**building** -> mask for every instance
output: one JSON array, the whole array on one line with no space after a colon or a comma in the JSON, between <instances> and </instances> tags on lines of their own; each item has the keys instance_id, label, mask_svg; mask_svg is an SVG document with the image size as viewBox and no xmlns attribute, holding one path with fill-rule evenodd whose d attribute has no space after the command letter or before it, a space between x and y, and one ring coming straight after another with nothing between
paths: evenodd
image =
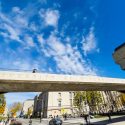
<instances>
[{"instance_id":1,"label":"building","mask_svg":"<svg viewBox=\"0 0 125 125\"><path fill-rule=\"evenodd\" d=\"M118 64L120 65L121 69L125 70L125 43L121 44L123 45L118 46L115 50L113 54L114 61Z\"/></svg>"},{"instance_id":2,"label":"building","mask_svg":"<svg viewBox=\"0 0 125 125\"><path fill-rule=\"evenodd\" d=\"M34 98L34 103L33 112L33 116L36 117L37 117L37 113L38 109L37 106L38 108L38 98L37 94Z\"/></svg>"},{"instance_id":3,"label":"building","mask_svg":"<svg viewBox=\"0 0 125 125\"><path fill-rule=\"evenodd\" d=\"M40 95L35 96L34 101L34 105L33 116L36 117L40 117L42 115L42 116L47 117L47 111L44 110L47 110L48 104L47 105L48 101L48 92L43 92L39 94ZM43 114L41 114L42 112Z\"/></svg>"},{"instance_id":4,"label":"building","mask_svg":"<svg viewBox=\"0 0 125 125\"><path fill-rule=\"evenodd\" d=\"M28 108L28 113L27 114L28 116L32 116L33 114L33 110L34 106L33 105Z\"/></svg>"},{"instance_id":5,"label":"building","mask_svg":"<svg viewBox=\"0 0 125 125\"><path fill-rule=\"evenodd\" d=\"M34 103L34 100L33 99L29 99L25 101L24 100L23 107L21 113L22 116L27 115L28 115L28 109L32 107L33 107Z\"/></svg>"},{"instance_id":6,"label":"building","mask_svg":"<svg viewBox=\"0 0 125 125\"><path fill-rule=\"evenodd\" d=\"M37 118L38 117L41 115L44 117L49 117L58 115L62 115L66 113L69 114L71 114L72 115L74 111L73 102L73 100L74 92L42 92L40 95L34 98L34 114Z\"/></svg>"},{"instance_id":7,"label":"building","mask_svg":"<svg viewBox=\"0 0 125 125\"><path fill-rule=\"evenodd\" d=\"M79 112L78 108L74 106L73 101L75 93L76 92L41 92L39 96L35 96L34 101L34 111L33 116L36 117L40 117L40 116L45 118L48 117L53 117L58 115L62 115L66 113L68 115L74 116L76 115L80 115ZM112 91L100 91L102 99L102 103L96 106L96 110L92 113L106 113L110 110L114 111L115 112L121 110L123 108L123 104L121 100L121 94L120 92ZM83 113L86 108L85 109L86 104L85 106L84 102L82 108L80 112Z\"/></svg>"}]
</instances>

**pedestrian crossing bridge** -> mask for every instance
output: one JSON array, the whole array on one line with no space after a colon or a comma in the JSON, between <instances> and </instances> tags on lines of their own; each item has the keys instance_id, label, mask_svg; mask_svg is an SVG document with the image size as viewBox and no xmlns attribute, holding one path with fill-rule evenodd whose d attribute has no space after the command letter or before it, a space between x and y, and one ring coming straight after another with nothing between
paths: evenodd
<instances>
[{"instance_id":1,"label":"pedestrian crossing bridge","mask_svg":"<svg viewBox=\"0 0 125 125\"><path fill-rule=\"evenodd\" d=\"M51 74L39 73L18 72L2 71L0 71L0 92L32 92L51 91L82 91L87 90L92 91L90 90L101 91L124 91L125 89L125 79L111 78L95 76L91 76L67 75Z\"/></svg>"}]
</instances>

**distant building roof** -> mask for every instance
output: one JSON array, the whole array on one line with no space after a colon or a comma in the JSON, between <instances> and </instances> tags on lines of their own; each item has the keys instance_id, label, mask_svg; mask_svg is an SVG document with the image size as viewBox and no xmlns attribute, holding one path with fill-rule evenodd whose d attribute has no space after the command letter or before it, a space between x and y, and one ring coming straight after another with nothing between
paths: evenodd
<instances>
[{"instance_id":1,"label":"distant building roof","mask_svg":"<svg viewBox=\"0 0 125 125\"><path fill-rule=\"evenodd\" d=\"M115 49L115 51L116 51L123 47L124 45L125 47L125 43L122 44Z\"/></svg>"}]
</instances>

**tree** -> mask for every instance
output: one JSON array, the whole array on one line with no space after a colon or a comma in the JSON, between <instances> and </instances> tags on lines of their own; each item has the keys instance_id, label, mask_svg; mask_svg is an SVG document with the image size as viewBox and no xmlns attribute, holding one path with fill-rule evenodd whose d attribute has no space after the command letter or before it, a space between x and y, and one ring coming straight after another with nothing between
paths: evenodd
<instances>
[{"instance_id":1,"label":"tree","mask_svg":"<svg viewBox=\"0 0 125 125\"><path fill-rule=\"evenodd\" d=\"M120 97L123 105L125 105L125 93L121 93L121 96Z\"/></svg>"},{"instance_id":2,"label":"tree","mask_svg":"<svg viewBox=\"0 0 125 125\"><path fill-rule=\"evenodd\" d=\"M0 94L0 114L3 114L5 110L6 104L6 100L4 94Z\"/></svg>"},{"instance_id":3,"label":"tree","mask_svg":"<svg viewBox=\"0 0 125 125\"><path fill-rule=\"evenodd\" d=\"M85 103L86 102L89 106L91 110L92 111L96 110L96 107L99 106L99 105L102 101L101 93L98 91L81 91L79 92L75 92L74 101L74 105L78 107L79 111L80 111L82 107L83 109L83 103Z\"/></svg>"},{"instance_id":4,"label":"tree","mask_svg":"<svg viewBox=\"0 0 125 125\"><path fill-rule=\"evenodd\" d=\"M10 107L10 112L12 115L16 115L17 112L21 111L22 107L22 103L18 102L13 103Z\"/></svg>"},{"instance_id":5,"label":"tree","mask_svg":"<svg viewBox=\"0 0 125 125\"><path fill-rule=\"evenodd\" d=\"M100 92L98 91L90 91L86 92L86 94L87 102L93 112L94 111L98 109L96 108L100 106L99 105L102 101L102 96Z\"/></svg>"},{"instance_id":6,"label":"tree","mask_svg":"<svg viewBox=\"0 0 125 125\"><path fill-rule=\"evenodd\" d=\"M74 101L74 105L78 107L79 111L80 110L82 103L85 99L85 92L83 91L78 91L80 92L75 92Z\"/></svg>"},{"instance_id":7,"label":"tree","mask_svg":"<svg viewBox=\"0 0 125 125\"><path fill-rule=\"evenodd\" d=\"M30 116L32 114L32 110L33 109L29 108L28 109L27 115Z\"/></svg>"}]
</instances>

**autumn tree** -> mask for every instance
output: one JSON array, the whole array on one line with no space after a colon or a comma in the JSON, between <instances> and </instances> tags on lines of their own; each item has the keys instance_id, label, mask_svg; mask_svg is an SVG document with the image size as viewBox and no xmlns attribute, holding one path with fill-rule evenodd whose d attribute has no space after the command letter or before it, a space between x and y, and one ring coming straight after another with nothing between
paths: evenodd
<instances>
[{"instance_id":1,"label":"autumn tree","mask_svg":"<svg viewBox=\"0 0 125 125\"><path fill-rule=\"evenodd\" d=\"M10 107L10 112L12 115L16 115L16 113L22 110L22 103L18 102L13 103Z\"/></svg>"},{"instance_id":2,"label":"autumn tree","mask_svg":"<svg viewBox=\"0 0 125 125\"><path fill-rule=\"evenodd\" d=\"M92 111L97 110L96 108L100 106L99 105L102 101L102 97L100 92L98 91L90 91L86 92L86 94L87 102L90 107Z\"/></svg>"},{"instance_id":3,"label":"autumn tree","mask_svg":"<svg viewBox=\"0 0 125 125\"><path fill-rule=\"evenodd\" d=\"M83 106L85 103L86 102L89 106L92 111L96 110L96 107L99 106L99 105L102 101L101 93L98 91L81 91L79 92L75 92L74 101L74 105L78 107L79 111L83 108Z\"/></svg>"},{"instance_id":4,"label":"autumn tree","mask_svg":"<svg viewBox=\"0 0 125 125\"><path fill-rule=\"evenodd\" d=\"M83 100L84 102L86 97L85 96L85 92L83 91L78 91L80 92L75 92L74 101L74 105L78 107L79 111L81 108Z\"/></svg>"},{"instance_id":5,"label":"autumn tree","mask_svg":"<svg viewBox=\"0 0 125 125\"><path fill-rule=\"evenodd\" d=\"M120 97L123 105L125 105L125 93L121 93L121 96Z\"/></svg>"},{"instance_id":6,"label":"autumn tree","mask_svg":"<svg viewBox=\"0 0 125 125\"><path fill-rule=\"evenodd\" d=\"M6 100L4 94L0 94L0 114L3 114L5 110L6 104Z\"/></svg>"},{"instance_id":7,"label":"autumn tree","mask_svg":"<svg viewBox=\"0 0 125 125\"><path fill-rule=\"evenodd\" d=\"M27 114L29 117L32 113L32 109L30 108L28 108Z\"/></svg>"}]
</instances>

